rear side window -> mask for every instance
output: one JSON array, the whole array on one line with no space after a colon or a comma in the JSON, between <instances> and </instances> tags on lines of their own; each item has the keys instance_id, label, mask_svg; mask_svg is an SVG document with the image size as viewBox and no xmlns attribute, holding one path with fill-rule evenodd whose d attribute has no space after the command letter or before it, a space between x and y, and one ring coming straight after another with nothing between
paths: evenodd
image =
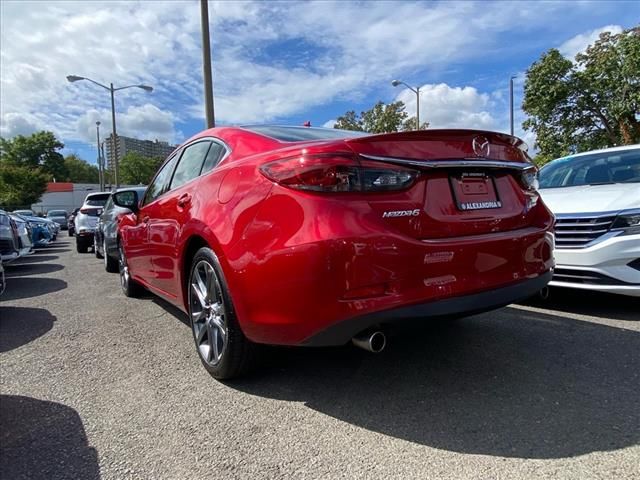
<instances>
[{"instance_id":1,"label":"rear side window","mask_svg":"<svg viewBox=\"0 0 640 480\"><path fill-rule=\"evenodd\" d=\"M146 205L158 198L165 190L179 156L180 155L176 155L167 162L160 170L147 189L143 205Z\"/></svg>"},{"instance_id":2,"label":"rear side window","mask_svg":"<svg viewBox=\"0 0 640 480\"><path fill-rule=\"evenodd\" d=\"M187 147L184 151L176 168L171 182L170 189L174 189L179 187L191 180L199 176L207 153L211 145L211 141L205 141L201 142L198 142Z\"/></svg>"},{"instance_id":3,"label":"rear side window","mask_svg":"<svg viewBox=\"0 0 640 480\"><path fill-rule=\"evenodd\" d=\"M227 151L225 147L219 143L213 142L208 152L203 165L201 173L202 174L206 173L212 170L220 161Z\"/></svg>"}]
</instances>

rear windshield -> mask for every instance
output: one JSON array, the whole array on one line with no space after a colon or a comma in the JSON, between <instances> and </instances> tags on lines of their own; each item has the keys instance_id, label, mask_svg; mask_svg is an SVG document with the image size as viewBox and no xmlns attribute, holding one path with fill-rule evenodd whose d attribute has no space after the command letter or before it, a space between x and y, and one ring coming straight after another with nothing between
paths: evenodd
<instances>
[{"instance_id":1,"label":"rear windshield","mask_svg":"<svg viewBox=\"0 0 640 480\"><path fill-rule=\"evenodd\" d=\"M85 205L94 206L104 206L109 198L110 194L106 193L108 194L97 195L93 195L89 197L85 200Z\"/></svg>"},{"instance_id":2,"label":"rear windshield","mask_svg":"<svg viewBox=\"0 0 640 480\"><path fill-rule=\"evenodd\" d=\"M47 216L50 217L66 216L66 211L62 210L52 210L47 213Z\"/></svg>"},{"instance_id":3,"label":"rear windshield","mask_svg":"<svg viewBox=\"0 0 640 480\"><path fill-rule=\"evenodd\" d=\"M279 141L289 142L306 141L323 140L344 139L371 135L372 134L362 132L336 129L303 127L285 126L242 126L241 128L263 135L270 137Z\"/></svg>"},{"instance_id":4,"label":"rear windshield","mask_svg":"<svg viewBox=\"0 0 640 480\"><path fill-rule=\"evenodd\" d=\"M539 173L540 188L553 188L589 185L624 183L640 183L640 149L635 150L605 152L589 155L584 155L573 157L566 157L555 160L544 166Z\"/></svg>"}]
</instances>

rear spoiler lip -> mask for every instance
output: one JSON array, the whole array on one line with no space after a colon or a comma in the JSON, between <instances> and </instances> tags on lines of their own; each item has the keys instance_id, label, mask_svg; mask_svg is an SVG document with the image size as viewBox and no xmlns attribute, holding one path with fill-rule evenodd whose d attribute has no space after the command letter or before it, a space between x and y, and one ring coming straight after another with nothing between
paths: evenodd
<instances>
[{"instance_id":1,"label":"rear spoiler lip","mask_svg":"<svg viewBox=\"0 0 640 480\"><path fill-rule=\"evenodd\" d=\"M358 156L371 160L403 165L415 166L423 168L435 169L440 168L473 168L482 167L480 168L524 170L537 168L532 163L504 161L485 159L471 159L449 160L420 160L392 157L380 156L360 153Z\"/></svg>"}]
</instances>

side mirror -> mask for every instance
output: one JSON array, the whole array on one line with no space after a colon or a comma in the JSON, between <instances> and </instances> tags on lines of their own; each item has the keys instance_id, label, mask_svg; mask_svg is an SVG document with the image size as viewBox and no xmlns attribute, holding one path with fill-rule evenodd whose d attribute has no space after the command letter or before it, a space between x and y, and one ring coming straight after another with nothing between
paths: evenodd
<instances>
[{"instance_id":1,"label":"side mirror","mask_svg":"<svg viewBox=\"0 0 640 480\"><path fill-rule=\"evenodd\" d=\"M135 213L138 211L138 196L136 191L131 190L129 191L121 191L113 194L112 197L114 204L119 207L128 209Z\"/></svg>"}]
</instances>

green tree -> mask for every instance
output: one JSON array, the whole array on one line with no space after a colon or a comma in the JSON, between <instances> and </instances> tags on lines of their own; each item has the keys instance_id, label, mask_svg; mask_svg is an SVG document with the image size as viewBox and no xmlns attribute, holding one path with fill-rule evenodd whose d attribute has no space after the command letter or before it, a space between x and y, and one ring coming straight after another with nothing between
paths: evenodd
<instances>
[{"instance_id":1,"label":"green tree","mask_svg":"<svg viewBox=\"0 0 640 480\"><path fill-rule=\"evenodd\" d=\"M40 168L36 168L11 164L0 160L0 205L8 210L12 210L18 208L30 208L31 204L38 202L46 189L47 183L47 176L40 171Z\"/></svg>"},{"instance_id":2,"label":"green tree","mask_svg":"<svg viewBox=\"0 0 640 480\"><path fill-rule=\"evenodd\" d=\"M66 179L68 174L64 164L64 157L57 151L64 147L64 144L59 141L52 132L45 131L41 131L28 136L19 135L9 139L0 138L0 159L3 163L31 168L39 168L42 173L46 175L48 180L55 180L60 181Z\"/></svg>"},{"instance_id":3,"label":"green tree","mask_svg":"<svg viewBox=\"0 0 640 480\"><path fill-rule=\"evenodd\" d=\"M361 112L360 116L353 111L349 111L337 119L334 128L348 130L363 131L371 133L385 133L415 130L417 122L415 117L408 118L405 105L402 101L393 102L389 104L385 104L379 100L371 109ZM430 125L424 122L421 129L426 129Z\"/></svg>"},{"instance_id":4,"label":"green tree","mask_svg":"<svg viewBox=\"0 0 640 480\"><path fill-rule=\"evenodd\" d=\"M64 166L68 173L66 179L67 181L77 183L99 183L99 171L97 166L90 164L75 154L69 154L64 159Z\"/></svg>"},{"instance_id":5,"label":"green tree","mask_svg":"<svg viewBox=\"0 0 640 480\"><path fill-rule=\"evenodd\" d=\"M119 182L125 184L148 184L162 162L162 158L153 158L145 157L135 152L129 152L119 161Z\"/></svg>"},{"instance_id":6,"label":"green tree","mask_svg":"<svg viewBox=\"0 0 640 480\"><path fill-rule=\"evenodd\" d=\"M527 130L536 132L536 146L540 151L535 161L543 163L557 157L577 152L613 146L640 142L640 26L615 35L606 32L583 53L578 54L574 61L565 58L555 49L551 49L528 69L525 83L523 109L530 117L522 125Z\"/></svg>"}]
</instances>

